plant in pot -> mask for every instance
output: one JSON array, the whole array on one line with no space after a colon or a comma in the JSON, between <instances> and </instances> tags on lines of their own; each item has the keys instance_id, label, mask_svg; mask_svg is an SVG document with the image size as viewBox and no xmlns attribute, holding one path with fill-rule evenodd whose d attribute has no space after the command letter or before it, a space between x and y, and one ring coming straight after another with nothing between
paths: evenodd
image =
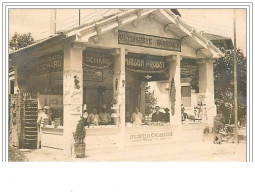
<instances>
[{"instance_id":1,"label":"plant in pot","mask_svg":"<svg viewBox=\"0 0 255 195\"><path fill-rule=\"evenodd\" d=\"M74 151L77 158L84 158L85 156L85 149L86 145L84 141L85 140L86 132L85 125L86 127L86 119L82 117L81 117L77 124L75 133L74 131L73 133L74 141L75 141L74 146Z\"/></svg>"}]
</instances>

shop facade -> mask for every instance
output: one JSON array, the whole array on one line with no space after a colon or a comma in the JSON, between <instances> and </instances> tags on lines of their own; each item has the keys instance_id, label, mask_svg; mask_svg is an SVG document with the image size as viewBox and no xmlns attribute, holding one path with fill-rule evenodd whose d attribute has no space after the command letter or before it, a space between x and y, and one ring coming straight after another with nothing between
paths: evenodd
<instances>
[{"instance_id":1,"label":"shop facade","mask_svg":"<svg viewBox=\"0 0 255 195\"><path fill-rule=\"evenodd\" d=\"M214 89L213 66L214 61L223 55L211 42L182 21L180 17L170 10L160 9L138 9L127 11L94 23L77 27L73 29L66 31L23 49L13 52L10 57L16 66L15 74L17 78L14 85L18 87L19 93L26 93L37 94L39 109L49 105L52 109L52 115L55 125L45 125L42 129L42 146L63 149L69 156L73 143L73 133L80 118L85 104L89 114L95 107L99 114L102 107L106 104L106 110L111 116L111 122L107 125L92 126L87 129L86 142L88 149L112 147L124 147L155 143L174 142L175 132L181 128L182 122L182 105L185 105L187 112L194 113L193 107L201 103L204 107L202 121L212 127L213 118L216 114L216 108L214 102ZM146 125L133 125L129 118L137 106L141 113L146 117L146 93L145 86L146 82L164 82L165 92L168 97L169 121L162 123L150 123L149 118ZM195 100L191 96L197 96Z\"/></svg>"}]
</instances>

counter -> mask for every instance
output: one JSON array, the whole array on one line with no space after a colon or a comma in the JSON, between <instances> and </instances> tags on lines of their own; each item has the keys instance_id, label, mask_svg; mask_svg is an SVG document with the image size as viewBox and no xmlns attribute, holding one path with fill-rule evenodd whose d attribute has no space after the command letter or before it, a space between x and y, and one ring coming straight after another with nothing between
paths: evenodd
<instances>
[{"instance_id":1,"label":"counter","mask_svg":"<svg viewBox=\"0 0 255 195\"><path fill-rule=\"evenodd\" d=\"M175 126L171 126L168 124L163 124L165 125L153 126L143 125L126 127L125 132L125 140L121 139L121 131L120 127L117 127L113 125L107 126L97 126L86 128L86 136L85 140L86 144L86 149L94 149L113 148L117 148L120 144L121 141L125 141L125 146L130 147L140 145L148 145L155 144L168 143L175 142L173 138L175 134ZM63 127L54 128L53 126L42 127L42 147L48 147L58 149L63 149Z\"/></svg>"}]
</instances>

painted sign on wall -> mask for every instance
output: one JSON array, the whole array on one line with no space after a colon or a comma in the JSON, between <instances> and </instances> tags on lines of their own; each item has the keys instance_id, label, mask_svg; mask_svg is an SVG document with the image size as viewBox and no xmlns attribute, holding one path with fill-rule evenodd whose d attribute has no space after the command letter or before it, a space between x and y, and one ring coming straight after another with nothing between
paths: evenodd
<instances>
[{"instance_id":1,"label":"painted sign on wall","mask_svg":"<svg viewBox=\"0 0 255 195\"><path fill-rule=\"evenodd\" d=\"M134 127L132 127L133 130L130 133L129 131L131 128L126 128L127 133L126 136L126 143L128 146L137 145L155 144L162 143L166 143L175 142L174 138L174 134L171 130L163 129L165 127L156 127L156 129L154 130L144 130L144 128L142 127L137 127L137 133L135 130L134 132ZM149 129L151 128L146 127Z\"/></svg>"},{"instance_id":2,"label":"painted sign on wall","mask_svg":"<svg viewBox=\"0 0 255 195\"><path fill-rule=\"evenodd\" d=\"M72 104L82 104L83 99L82 88L83 77L82 70L71 70L71 94Z\"/></svg>"},{"instance_id":3,"label":"painted sign on wall","mask_svg":"<svg viewBox=\"0 0 255 195\"><path fill-rule=\"evenodd\" d=\"M70 70L68 71L64 71L64 81L63 79L64 87L63 98L64 102L62 103L67 104L82 104L83 99L82 88L82 79L83 77L82 70Z\"/></svg>"},{"instance_id":4,"label":"painted sign on wall","mask_svg":"<svg viewBox=\"0 0 255 195\"><path fill-rule=\"evenodd\" d=\"M51 55L43 56L36 60L38 61L35 65L35 70L31 72L34 72L32 73L42 74L59 71L62 71L63 69L63 52L59 52Z\"/></svg>"},{"instance_id":5,"label":"painted sign on wall","mask_svg":"<svg viewBox=\"0 0 255 195\"><path fill-rule=\"evenodd\" d=\"M180 39L176 39L164 37L155 36L151 35L147 35L138 33L128 32L119 30L118 33L118 43L120 44L137 46L149 48L153 48L171 51L176 51L180 52L181 50L181 43Z\"/></svg>"},{"instance_id":6,"label":"painted sign on wall","mask_svg":"<svg viewBox=\"0 0 255 195\"><path fill-rule=\"evenodd\" d=\"M151 73L163 72L164 71L168 68L169 64L166 60L166 58L161 56L147 55L145 54L129 53L126 55L125 62L125 68L128 70L136 72Z\"/></svg>"}]
</instances>

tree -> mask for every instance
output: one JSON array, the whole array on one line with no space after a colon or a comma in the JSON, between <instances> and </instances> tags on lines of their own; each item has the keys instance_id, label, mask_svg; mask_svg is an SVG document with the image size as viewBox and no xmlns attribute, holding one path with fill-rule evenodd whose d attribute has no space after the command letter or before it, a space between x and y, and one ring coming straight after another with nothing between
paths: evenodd
<instances>
[{"instance_id":1,"label":"tree","mask_svg":"<svg viewBox=\"0 0 255 195\"><path fill-rule=\"evenodd\" d=\"M225 52L225 56L216 60L214 64L214 71L215 93L215 101L218 111L222 114L224 119L225 119L225 123L233 123L234 119L233 115L234 113L233 107L234 105L234 88L233 84L234 72L234 66L233 59L234 55L233 50ZM247 79L246 77L247 73L247 65L246 58L242 52L237 48L237 77L238 99L238 120L246 116L246 105L247 99L246 101Z\"/></svg>"},{"instance_id":2,"label":"tree","mask_svg":"<svg viewBox=\"0 0 255 195\"><path fill-rule=\"evenodd\" d=\"M148 84L148 82L146 82L145 85L145 114L146 116L150 115L153 111L155 107L155 106L157 103L157 98L154 97L154 92L151 92L149 91L150 87Z\"/></svg>"},{"instance_id":3,"label":"tree","mask_svg":"<svg viewBox=\"0 0 255 195\"><path fill-rule=\"evenodd\" d=\"M25 47L33 43L34 43L34 39L31 34L32 33L22 34L23 35L16 33L18 32L15 32L10 41L9 46L10 49L15 50Z\"/></svg>"}]
</instances>

